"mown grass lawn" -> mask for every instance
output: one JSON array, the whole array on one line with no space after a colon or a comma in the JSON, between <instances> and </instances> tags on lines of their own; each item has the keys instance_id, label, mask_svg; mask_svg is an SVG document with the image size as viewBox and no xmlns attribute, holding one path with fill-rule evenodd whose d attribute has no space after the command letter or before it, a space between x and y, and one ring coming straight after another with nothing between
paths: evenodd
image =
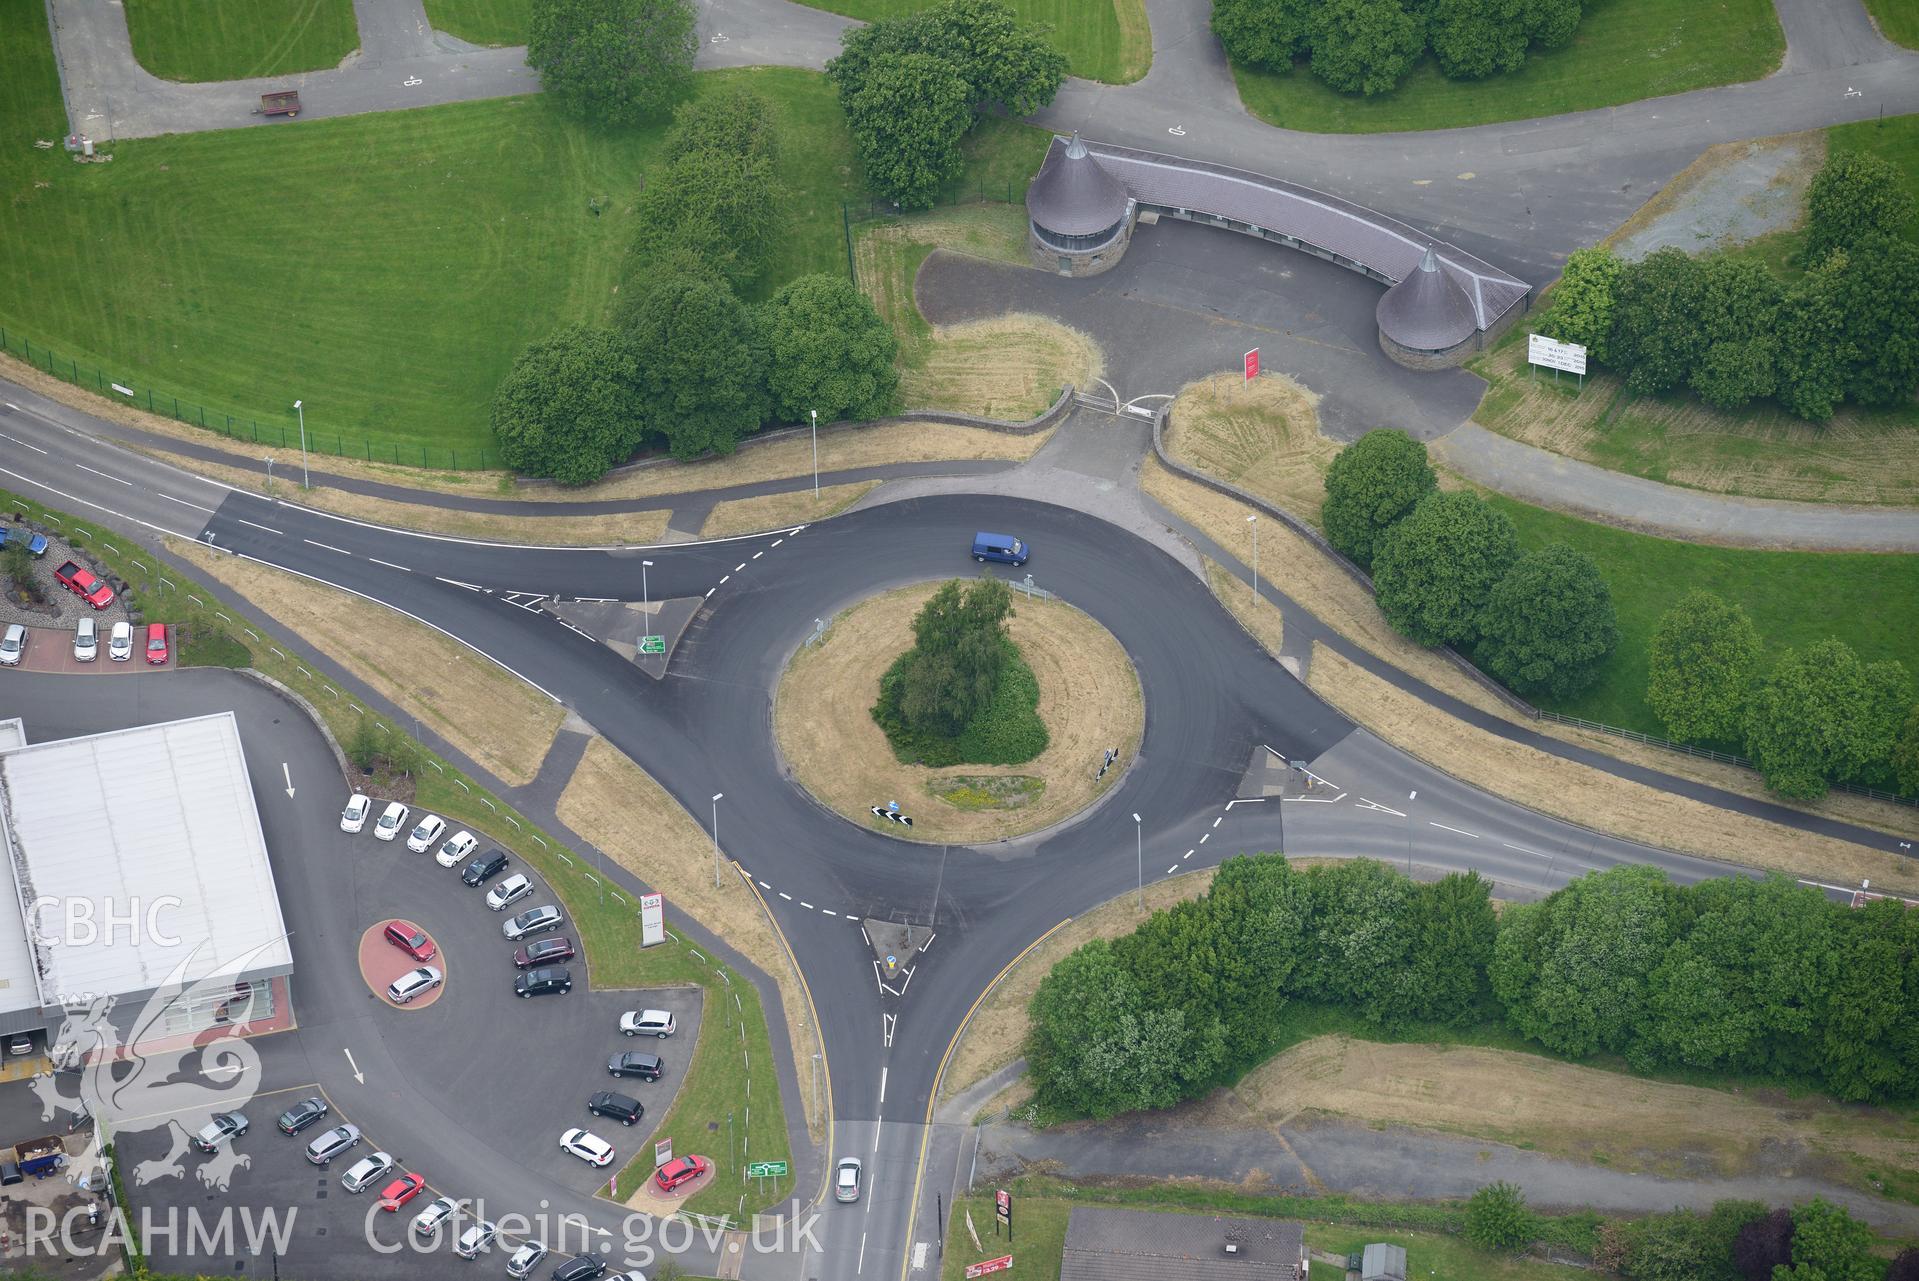
<instances>
[{"instance_id":1,"label":"mown grass lawn","mask_svg":"<svg viewBox=\"0 0 1919 1281\"><path fill-rule=\"evenodd\" d=\"M1287 75L1235 66L1235 76L1244 106L1263 121L1295 130L1338 133L1441 129L1556 115L1759 78L1775 70L1785 50L1784 37L1769 0L1606 0L1590 5L1574 42L1562 50L1531 54L1519 72L1478 81L1454 81L1442 76L1430 55L1393 92L1373 98L1340 94L1323 85L1303 63Z\"/></svg>"},{"instance_id":2,"label":"mown grass lawn","mask_svg":"<svg viewBox=\"0 0 1919 1281\"><path fill-rule=\"evenodd\" d=\"M1642 535L1532 507L1495 495L1488 499L1515 522L1524 548L1562 540L1592 555L1608 581L1618 617L1620 642L1596 686L1575 699L1546 705L1564 713L1657 735L1664 731L1645 703L1648 642L1660 616L1688 590L1703 588L1742 605L1754 621L1766 646L1761 668L1769 666L1782 650L1837 635L1866 660L1897 659L1919 676L1919 556L1759 551L1674 541Z\"/></svg>"},{"instance_id":3,"label":"mown grass lawn","mask_svg":"<svg viewBox=\"0 0 1919 1281\"><path fill-rule=\"evenodd\" d=\"M1141 78L1150 66L1153 40L1142 0L1007 0L1020 20L1049 26L1053 45L1067 55L1073 75L1110 83L1127 83ZM807 0L815 7L870 22L930 7L934 0ZM438 0L443 5L457 0Z\"/></svg>"},{"instance_id":4,"label":"mown grass lawn","mask_svg":"<svg viewBox=\"0 0 1919 1281\"><path fill-rule=\"evenodd\" d=\"M1914 0L1865 0L1866 8L1876 22L1882 34L1888 39L1909 48L1919 49L1919 3Z\"/></svg>"},{"instance_id":5,"label":"mown grass lawn","mask_svg":"<svg viewBox=\"0 0 1919 1281\"><path fill-rule=\"evenodd\" d=\"M155 76L174 81L201 82L273 76L335 67L360 45L352 0L125 0L126 18L136 61Z\"/></svg>"},{"instance_id":6,"label":"mown grass lawn","mask_svg":"<svg viewBox=\"0 0 1919 1281\"><path fill-rule=\"evenodd\" d=\"M431 27L476 44L494 46L517 46L527 43L531 0L425 0L426 13Z\"/></svg>"}]
</instances>

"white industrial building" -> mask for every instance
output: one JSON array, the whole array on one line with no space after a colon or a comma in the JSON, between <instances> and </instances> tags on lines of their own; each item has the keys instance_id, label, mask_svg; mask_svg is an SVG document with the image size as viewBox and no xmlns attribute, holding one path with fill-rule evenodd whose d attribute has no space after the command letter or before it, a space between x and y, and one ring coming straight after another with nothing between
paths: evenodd
<instances>
[{"instance_id":1,"label":"white industrial building","mask_svg":"<svg viewBox=\"0 0 1919 1281\"><path fill-rule=\"evenodd\" d=\"M188 1036L228 1024L284 1021L291 954L235 717L219 714L36 744L27 743L20 721L0 721L0 837L14 894L12 909L0 907L0 1035L43 1030L56 1036L69 1011L112 996L112 1022L123 1038L141 1026L148 1038Z\"/></svg>"}]
</instances>

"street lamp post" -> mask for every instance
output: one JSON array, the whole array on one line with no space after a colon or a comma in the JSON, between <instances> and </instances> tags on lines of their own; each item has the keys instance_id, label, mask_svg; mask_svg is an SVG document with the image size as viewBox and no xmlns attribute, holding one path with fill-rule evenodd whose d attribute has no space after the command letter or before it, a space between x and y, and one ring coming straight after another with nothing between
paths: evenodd
<instances>
[{"instance_id":1,"label":"street lamp post","mask_svg":"<svg viewBox=\"0 0 1919 1281\"><path fill-rule=\"evenodd\" d=\"M650 599L648 588L647 570L653 565L652 561L642 559L643 581L643 612L650 614Z\"/></svg>"},{"instance_id":2,"label":"street lamp post","mask_svg":"<svg viewBox=\"0 0 1919 1281\"><path fill-rule=\"evenodd\" d=\"M1143 914L1143 830L1141 816L1135 812L1132 817L1136 825L1136 876L1137 908Z\"/></svg>"},{"instance_id":3,"label":"street lamp post","mask_svg":"<svg viewBox=\"0 0 1919 1281\"><path fill-rule=\"evenodd\" d=\"M310 489L310 474L308 468L308 462L307 439L304 427L303 400L296 399L294 406L299 417L299 426L302 450L303 489Z\"/></svg>"},{"instance_id":4,"label":"street lamp post","mask_svg":"<svg viewBox=\"0 0 1919 1281\"><path fill-rule=\"evenodd\" d=\"M1252 546L1253 558L1252 581L1252 594L1257 600L1258 570L1258 558L1257 523L1258 515L1255 511L1247 517L1247 522L1252 525Z\"/></svg>"},{"instance_id":5,"label":"street lamp post","mask_svg":"<svg viewBox=\"0 0 1919 1281\"><path fill-rule=\"evenodd\" d=\"M817 447L817 410L811 410L812 436L813 476L813 495L817 504L819 496L818 456Z\"/></svg>"},{"instance_id":6,"label":"street lamp post","mask_svg":"<svg viewBox=\"0 0 1919 1281\"><path fill-rule=\"evenodd\" d=\"M715 793L712 797L712 834L714 857L714 882L717 889L720 884L720 870L721 856L720 847L717 840L717 804L723 797L724 793Z\"/></svg>"}]
</instances>

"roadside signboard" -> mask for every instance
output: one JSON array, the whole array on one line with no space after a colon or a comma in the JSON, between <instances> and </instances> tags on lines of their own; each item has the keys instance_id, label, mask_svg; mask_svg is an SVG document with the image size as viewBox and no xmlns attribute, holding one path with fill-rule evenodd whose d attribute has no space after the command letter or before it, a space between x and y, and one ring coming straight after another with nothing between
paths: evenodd
<instances>
[{"instance_id":1,"label":"roadside signboard","mask_svg":"<svg viewBox=\"0 0 1919 1281\"><path fill-rule=\"evenodd\" d=\"M763 1162L752 1162L747 1165L745 1173L747 1178L766 1178L783 1177L788 1173L789 1165L787 1161L767 1161Z\"/></svg>"},{"instance_id":2,"label":"roadside signboard","mask_svg":"<svg viewBox=\"0 0 1919 1281\"><path fill-rule=\"evenodd\" d=\"M642 947L649 947L664 942L665 937L663 922L663 899L659 893L641 895L640 901L643 932Z\"/></svg>"},{"instance_id":3,"label":"roadside signboard","mask_svg":"<svg viewBox=\"0 0 1919 1281\"><path fill-rule=\"evenodd\" d=\"M1260 355L1258 347L1246 352L1244 356L1244 369L1245 379L1248 383L1259 375L1260 369Z\"/></svg>"},{"instance_id":4,"label":"roadside signboard","mask_svg":"<svg viewBox=\"0 0 1919 1281\"><path fill-rule=\"evenodd\" d=\"M1010 1192L1004 1189L997 1189L995 1193L996 1219L1006 1226L1009 1242L1012 1238L1013 1226L1013 1204Z\"/></svg>"},{"instance_id":5,"label":"roadside signboard","mask_svg":"<svg viewBox=\"0 0 1919 1281\"><path fill-rule=\"evenodd\" d=\"M1009 1255L967 1266L965 1270L965 1278L971 1279L994 1273L1010 1271L1013 1265L1013 1256Z\"/></svg>"},{"instance_id":6,"label":"roadside signboard","mask_svg":"<svg viewBox=\"0 0 1919 1281\"><path fill-rule=\"evenodd\" d=\"M669 1137L655 1142L655 1149L656 1169L670 1162L673 1158L673 1146L672 1141Z\"/></svg>"},{"instance_id":7,"label":"roadside signboard","mask_svg":"<svg viewBox=\"0 0 1919 1281\"><path fill-rule=\"evenodd\" d=\"M639 647L639 653L656 655L665 653L665 643L663 635L654 634L642 636Z\"/></svg>"},{"instance_id":8,"label":"roadside signboard","mask_svg":"<svg viewBox=\"0 0 1919 1281\"><path fill-rule=\"evenodd\" d=\"M1586 372L1587 349L1581 344L1562 342L1543 335L1528 334L1528 360L1530 364L1582 375Z\"/></svg>"}]
</instances>

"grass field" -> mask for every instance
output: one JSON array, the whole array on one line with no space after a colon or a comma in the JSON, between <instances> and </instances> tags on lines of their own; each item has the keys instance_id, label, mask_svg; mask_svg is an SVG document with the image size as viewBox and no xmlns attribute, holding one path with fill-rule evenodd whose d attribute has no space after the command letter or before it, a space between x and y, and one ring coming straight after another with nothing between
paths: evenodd
<instances>
[{"instance_id":1,"label":"grass field","mask_svg":"<svg viewBox=\"0 0 1919 1281\"><path fill-rule=\"evenodd\" d=\"M155 76L172 81L204 82L272 76L335 67L360 44L351 0L164 0L125 0L126 18L136 61ZM3 74L17 74L11 61Z\"/></svg>"},{"instance_id":2,"label":"grass field","mask_svg":"<svg viewBox=\"0 0 1919 1281\"><path fill-rule=\"evenodd\" d=\"M1151 63L1152 39L1143 0L1007 0L1020 20L1049 26L1051 42L1069 58L1071 75L1110 83L1127 83L1142 78ZM934 0L811 0L813 6L865 21L872 22L927 8ZM473 0L438 0L442 4L468 4Z\"/></svg>"},{"instance_id":3,"label":"grass field","mask_svg":"<svg viewBox=\"0 0 1919 1281\"><path fill-rule=\"evenodd\" d=\"M1393 93L1371 98L1336 93L1312 75L1304 63L1286 75L1235 66L1235 76L1244 106L1265 122L1308 132L1373 132L1444 129L1580 111L1763 77L1779 66L1786 45L1770 0L1608 0L1590 6L1574 42L1562 50L1532 53L1519 71L1481 81L1448 80L1428 55Z\"/></svg>"},{"instance_id":4,"label":"grass field","mask_svg":"<svg viewBox=\"0 0 1919 1281\"><path fill-rule=\"evenodd\" d=\"M476 44L494 46L513 46L527 43L531 0L424 0L429 24L436 29Z\"/></svg>"},{"instance_id":5,"label":"grass field","mask_svg":"<svg viewBox=\"0 0 1919 1281\"><path fill-rule=\"evenodd\" d=\"M65 132L42 8L31 0L0 0L0 178L11 197L0 205L0 325L124 383L154 386L207 409L293 430L292 400L304 398L307 426L322 453L361 438L419 448L476 450L491 443L487 411L494 388L522 347L562 324L607 316L632 228L632 200L655 157L661 130L603 133L560 120L536 97L118 144L113 164L83 167L28 144ZM759 69L701 75L703 88L746 79L775 102L784 126L783 205L792 219L766 288L808 271L845 272L848 254L840 204L857 196L857 175L840 112L824 77L800 70ZM1033 172L1045 141L1041 132L1008 123L985 126L968 146L973 175L1002 187Z\"/></svg>"},{"instance_id":6,"label":"grass field","mask_svg":"<svg viewBox=\"0 0 1919 1281\"><path fill-rule=\"evenodd\" d=\"M1909 48L1919 49L1919 3L1914 0L1865 0L1865 6L1886 38Z\"/></svg>"},{"instance_id":7,"label":"grass field","mask_svg":"<svg viewBox=\"0 0 1919 1281\"><path fill-rule=\"evenodd\" d=\"M1849 643L1864 660L1897 659L1919 675L1919 556L1774 552L1727 548L1655 538L1577 519L1494 496L1489 500L1514 521L1526 549L1561 540L1591 554L1608 580L1618 615L1620 642L1594 689L1553 709L1597 721L1659 735L1661 728L1644 701L1647 644L1660 615L1688 590L1703 587L1741 604L1753 619L1766 645L1764 665L1784 650L1835 635Z\"/></svg>"}]
</instances>

